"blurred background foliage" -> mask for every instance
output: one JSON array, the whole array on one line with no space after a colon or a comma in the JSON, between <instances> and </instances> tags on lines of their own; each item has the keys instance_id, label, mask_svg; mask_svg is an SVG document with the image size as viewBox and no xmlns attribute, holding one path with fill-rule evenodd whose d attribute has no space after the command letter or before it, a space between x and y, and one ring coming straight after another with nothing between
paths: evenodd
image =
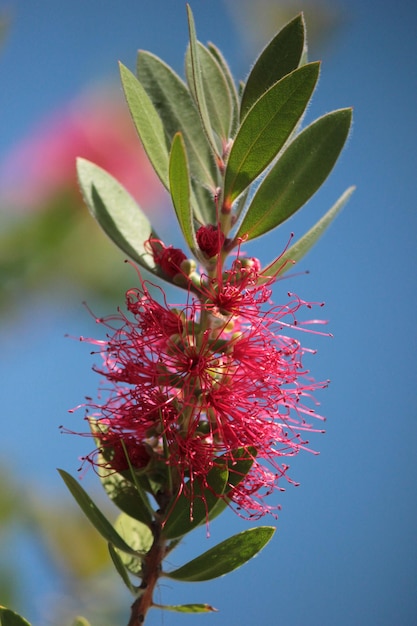
<instances>
[{"instance_id":1,"label":"blurred background foliage","mask_svg":"<svg viewBox=\"0 0 417 626\"><path fill-rule=\"evenodd\" d=\"M26 579L39 575L39 569L48 569L49 575L54 581L54 591L45 590L45 595L42 599L44 623L59 626L71 625L75 615L85 613L94 623L109 626L122 622L124 611L121 602L120 589L114 583L114 577L109 564L107 544L86 520L82 512L69 500L64 503L51 497L36 480L36 471L34 479L24 483L15 481L6 466L2 466L0 488L0 605L13 608L21 606L26 592ZM109 502L102 497L104 510L109 509ZM30 561L35 564L31 571L27 571ZM109 516L115 513L110 509Z\"/></svg>"},{"instance_id":2,"label":"blurred background foliage","mask_svg":"<svg viewBox=\"0 0 417 626\"><path fill-rule=\"evenodd\" d=\"M133 129L127 108L116 88L100 86L78 96L68 106L42 119L29 135L16 145L0 164L0 204L2 208L0 227L0 312L22 304L30 291L37 292L69 285L91 295L115 299L120 296L120 290L126 282L124 268L120 261L121 255L103 235L86 210L77 186L74 163L77 156L82 156L96 163L111 173L122 183L153 218L161 212L165 199L160 184L150 166Z\"/></svg>"},{"instance_id":3,"label":"blurred background foliage","mask_svg":"<svg viewBox=\"0 0 417 626\"><path fill-rule=\"evenodd\" d=\"M312 53L310 61L314 59L333 43L341 29L345 26L349 16L341 5L330 0L259 0L255 2L244 0L239 0L239 11L236 11L236 2L232 0L225 0L226 5L240 33L246 54L251 62L268 40L285 24L302 11L306 19L309 49Z\"/></svg>"}]
</instances>

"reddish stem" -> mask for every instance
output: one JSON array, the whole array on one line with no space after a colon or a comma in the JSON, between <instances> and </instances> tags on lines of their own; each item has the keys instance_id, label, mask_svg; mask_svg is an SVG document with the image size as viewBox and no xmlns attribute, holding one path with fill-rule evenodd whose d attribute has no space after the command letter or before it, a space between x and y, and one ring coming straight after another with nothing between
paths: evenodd
<instances>
[{"instance_id":1,"label":"reddish stem","mask_svg":"<svg viewBox=\"0 0 417 626\"><path fill-rule=\"evenodd\" d=\"M140 595L131 606L131 615L128 626L143 626L147 612L153 605L153 593L162 569L161 564L166 554L166 540L161 537L161 527L156 522L153 528L154 540L152 547L144 559L142 582L140 586Z\"/></svg>"}]
</instances>

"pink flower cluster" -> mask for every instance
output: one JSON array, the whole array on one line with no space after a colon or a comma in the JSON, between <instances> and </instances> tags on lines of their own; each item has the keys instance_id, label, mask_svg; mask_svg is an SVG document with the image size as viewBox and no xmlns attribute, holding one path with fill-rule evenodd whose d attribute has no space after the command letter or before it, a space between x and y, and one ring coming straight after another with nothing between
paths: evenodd
<instances>
[{"instance_id":1,"label":"pink flower cluster","mask_svg":"<svg viewBox=\"0 0 417 626\"><path fill-rule=\"evenodd\" d=\"M44 209L60 193L70 193L75 204L82 207L81 196L78 189L74 164L76 157L80 156L92 161L113 175L144 206L157 207L161 202L162 195L159 181L138 141L128 113L121 98L111 89L101 89L83 93L67 105L50 114L34 128L32 132L13 148L0 163L0 185L2 205L15 209Z\"/></svg>"},{"instance_id":2,"label":"pink flower cluster","mask_svg":"<svg viewBox=\"0 0 417 626\"><path fill-rule=\"evenodd\" d=\"M127 455L131 465L155 477L170 471L170 483L177 491L186 490L197 481L204 482L210 469L226 459L232 469L239 449L245 448L254 460L248 475L227 495L242 515L260 516L272 509L264 502L264 496L280 485L278 480L287 475L288 465L282 459L293 456L306 446L305 431L311 431L310 418L319 417L311 406L313 392L328 383L315 383L302 363L306 350L293 335L300 310L313 306L290 293L286 305L274 306L271 302L271 281L261 281L259 261L237 255L229 270L223 271L219 264L214 276L200 275L198 280L190 280L186 305L170 307L163 291L159 289L160 303L154 296L155 290L143 279L139 288L129 290L126 295L127 312L97 321L108 329L107 340L83 339L99 347L103 365L96 368L104 378L105 400L99 403L89 402L87 418L94 424L94 434L99 443L98 449L85 458L94 465L103 465L110 471L121 471L128 468ZM154 257L172 277L167 259L174 258L178 273L182 258L177 249L154 246L155 250L164 250Z\"/></svg>"}]
</instances>

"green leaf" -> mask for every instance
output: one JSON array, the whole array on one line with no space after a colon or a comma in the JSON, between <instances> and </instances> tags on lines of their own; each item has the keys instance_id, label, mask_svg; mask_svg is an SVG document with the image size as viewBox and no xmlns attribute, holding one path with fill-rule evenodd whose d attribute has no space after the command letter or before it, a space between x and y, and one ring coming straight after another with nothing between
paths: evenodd
<instances>
[{"instance_id":1,"label":"green leaf","mask_svg":"<svg viewBox=\"0 0 417 626\"><path fill-rule=\"evenodd\" d=\"M257 455L257 449L251 446L247 448L240 448L232 453L233 461L229 459L227 462L227 466L229 471L228 484L228 488L226 490L226 494L229 490L229 487L237 487L249 472ZM223 457L219 457L219 461L221 461Z\"/></svg>"},{"instance_id":2,"label":"green leaf","mask_svg":"<svg viewBox=\"0 0 417 626\"><path fill-rule=\"evenodd\" d=\"M209 119L211 128L222 141L224 145L229 138L233 119L233 106L229 83L225 76L222 68L216 59L203 44L197 41L197 48L198 60L201 73L202 85ZM187 50L185 65L187 80L190 86L190 90L193 91L193 80L194 76L191 55L191 46ZM194 97L197 99L197 94L193 92Z\"/></svg>"},{"instance_id":3,"label":"green leaf","mask_svg":"<svg viewBox=\"0 0 417 626\"><path fill-rule=\"evenodd\" d=\"M184 83L173 70L156 56L144 51L140 51L137 60L137 75L149 96L162 121L170 144L177 132L181 132L184 140L189 160L191 178L197 182L197 188L206 187L213 193L217 186L217 171L211 150L201 124L201 119L189 91ZM199 209L203 217L201 221L213 224L214 206L212 195L199 205Z\"/></svg>"},{"instance_id":4,"label":"green leaf","mask_svg":"<svg viewBox=\"0 0 417 626\"><path fill-rule=\"evenodd\" d=\"M315 193L330 173L342 149L348 135L352 114L351 109L341 109L330 113L318 119L297 136L295 140L290 144L262 182L253 198L236 236L241 237L246 235L250 239L257 237L278 226L304 205L307 200Z\"/></svg>"},{"instance_id":5,"label":"green leaf","mask_svg":"<svg viewBox=\"0 0 417 626\"><path fill-rule=\"evenodd\" d=\"M104 538L111 543L117 548L128 553L132 553L131 549L101 512L77 481L69 474L63 470L59 469L58 470L70 492L90 521Z\"/></svg>"},{"instance_id":6,"label":"green leaf","mask_svg":"<svg viewBox=\"0 0 417 626\"><path fill-rule=\"evenodd\" d=\"M16 613L4 607L0 607L0 626L31 626L29 622Z\"/></svg>"},{"instance_id":7,"label":"green leaf","mask_svg":"<svg viewBox=\"0 0 417 626\"><path fill-rule=\"evenodd\" d=\"M174 605L167 605L153 604L153 606L160 609L174 612L187 613L200 613L215 612L218 610L213 607L207 604L196 604Z\"/></svg>"},{"instance_id":8,"label":"green leaf","mask_svg":"<svg viewBox=\"0 0 417 626\"><path fill-rule=\"evenodd\" d=\"M76 617L73 623L72 622L72 626L90 626L90 623L86 618L82 617Z\"/></svg>"},{"instance_id":9,"label":"green leaf","mask_svg":"<svg viewBox=\"0 0 417 626\"><path fill-rule=\"evenodd\" d=\"M166 188L169 189L168 176L168 151L164 129L160 118L144 88L131 71L120 63L120 71L122 84L131 115L137 131L148 157L161 181Z\"/></svg>"},{"instance_id":10,"label":"green leaf","mask_svg":"<svg viewBox=\"0 0 417 626\"><path fill-rule=\"evenodd\" d=\"M164 537L168 539L173 539L183 536L201 524L203 521L208 519L210 512L214 507L224 492L227 484L228 476L228 470L224 467L214 467L208 474L207 479L208 487L203 489L199 483L191 485L190 480L186 486L186 492L193 490L191 494L184 495L184 492L174 499L171 506L168 509L167 518L163 530Z\"/></svg>"},{"instance_id":11,"label":"green leaf","mask_svg":"<svg viewBox=\"0 0 417 626\"><path fill-rule=\"evenodd\" d=\"M190 91L194 94L198 110L200 114L201 121L214 155L218 154L218 149L215 138L213 134L210 117L207 105L202 76L202 72L198 50L198 44L196 36L195 25L191 8L187 3L187 11L190 45L190 52L192 75L192 87L190 84Z\"/></svg>"},{"instance_id":12,"label":"green leaf","mask_svg":"<svg viewBox=\"0 0 417 626\"><path fill-rule=\"evenodd\" d=\"M146 251L144 244L151 237L158 238L149 221L130 194L109 174L105 170L85 159L77 158L77 172L79 182L84 199L91 214L98 222L107 235L111 238L118 247L140 265L158 276L163 277L162 273L155 263L152 255Z\"/></svg>"},{"instance_id":13,"label":"green leaf","mask_svg":"<svg viewBox=\"0 0 417 626\"><path fill-rule=\"evenodd\" d=\"M153 535L149 527L134 519L122 512L118 517L115 523L115 529L126 543L131 547L131 554L127 554L123 552L118 551L121 560L125 568L133 574L141 577L142 567L142 560L139 556L146 554L152 546L153 542Z\"/></svg>"},{"instance_id":14,"label":"green leaf","mask_svg":"<svg viewBox=\"0 0 417 626\"><path fill-rule=\"evenodd\" d=\"M185 239L191 251L194 253L197 247L195 236L190 198L190 185L188 165L186 150L184 142L181 133L177 133L174 138L171 149L169 167L170 192L179 224Z\"/></svg>"},{"instance_id":15,"label":"green leaf","mask_svg":"<svg viewBox=\"0 0 417 626\"><path fill-rule=\"evenodd\" d=\"M238 486L247 475L249 473L257 454L257 450L253 447L246 448L241 448L233 452L232 455L234 459L234 462L225 459L229 473L227 484L224 494L224 498L218 500L217 504L212 509L209 517L211 522L227 508L229 502L228 495L234 487ZM225 457L219 457L220 462Z\"/></svg>"},{"instance_id":16,"label":"green leaf","mask_svg":"<svg viewBox=\"0 0 417 626\"><path fill-rule=\"evenodd\" d=\"M180 568L172 572L164 574L173 579L182 581L197 582L208 580L222 576L240 567L258 553L270 540L275 531L275 527L257 527L242 532L229 538Z\"/></svg>"},{"instance_id":17,"label":"green leaf","mask_svg":"<svg viewBox=\"0 0 417 626\"><path fill-rule=\"evenodd\" d=\"M108 547L110 556L115 567L117 572L118 572L124 583L131 593L136 593L136 589L130 580L128 572L125 566L121 557L114 547L109 542Z\"/></svg>"},{"instance_id":18,"label":"green leaf","mask_svg":"<svg viewBox=\"0 0 417 626\"><path fill-rule=\"evenodd\" d=\"M122 512L116 520L115 525L116 530L131 549L131 553L140 553L144 554L148 552L153 543L153 536L152 532L148 526Z\"/></svg>"},{"instance_id":19,"label":"green leaf","mask_svg":"<svg viewBox=\"0 0 417 626\"><path fill-rule=\"evenodd\" d=\"M161 484L151 486L152 481L148 475L147 468L135 469L131 463L127 449L123 440L121 442L128 468L116 473L112 468L112 462L114 455L114 450L112 446L102 446L102 440L100 436L106 434L108 427L97 423L97 419L91 418L89 422L90 429L99 451L98 456L98 473L109 497L123 509L125 506L124 512L150 526L155 514L150 503L146 492L155 494L154 486L159 489ZM120 489L122 491L120 501L118 499ZM156 476L155 471L152 471L153 480ZM130 491L129 485L137 490ZM132 502L127 503L128 497ZM164 482L165 474L161 480Z\"/></svg>"},{"instance_id":20,"label":"green leaf","mask_svg":"<svg viewBox=\"0 0 417 626\"><path fill-rule=\"evenodd\" d=\"M102 484L106 492L109 497L119 509L135 519L145 524L150 525L152 521L151 507L147 495L141 487L139 483L135 483L127 477L117 472L107 470L99 466L98 471Z\"/></svg>"},{"instance_id":21,"label":"green leaf","mask_svg":"<svg viewBox=\"0 0 417 626\"><path fill-rule=\"evenodd\" d=\"M235 83L230 69L224 57L221 52L213 43L209 42L207 48L217 61L223 72L224 77L228 85L232 104L232 118L230 132L230 136L233 137L235 133L238 120L239 110L239 99Z\"/></svg>"},{"instance_id":22,"label":"green leaf","mask_svg":"<svg viewBox=\"0 0 417 626\"><path fill-rule=\"evenodd\" d=\"M281 29L264 49L256 61L249 75L243 90L241 102L241 120L255 102L276 82L299 66L305 45L305 26L302 14L300 14Z\"/></svg>"},{"instance_id":23,"label":"green leaf","mask_svg":"<svg viewBox=\"0 0 417 626\"><path fill-rule=\"evenodd\" d=\"M285 252L263 269L262 276L258 281L259 284L267 282L271 276L277 277L282 275L293 267L294 263L298 262L312 247L324 233L340 211L347 202L354 191L355 187L351 185L342 195L326 214L302 237Z\"/></svg>"},{"instance_id":24,"label":"green leaf","mask_svg":"<svg viewBox=\"0 0 417 626\"><path fill-rule=\"evenodd\" d=\"M195 219L200 225L205 224L216 224L216 206L214 200L214 193L194 180L192 180L192 195L191 193L193 214Z\"/></svg>"},{"instance_id":25,"label":"green leaf","mask_svg":"<svg viewBox=\"0 0 417 626\"><path fill-rule=\"evenodd\" d=\"M244 189L248 187L269 164L282 148L295 128L306 108L318 79L320 63L311 63L296 70L283 78L262 95L252 107L243 121L232 146L226 167L224 187L224 202L228 207Z\"/></svg>"}]
</instances>

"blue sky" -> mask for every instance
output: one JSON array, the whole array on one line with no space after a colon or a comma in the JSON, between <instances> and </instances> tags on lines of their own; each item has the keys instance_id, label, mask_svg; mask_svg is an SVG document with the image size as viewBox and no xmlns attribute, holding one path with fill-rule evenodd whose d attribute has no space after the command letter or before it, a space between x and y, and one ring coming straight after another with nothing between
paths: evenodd
<instances>
[{"instance_id":1,"label":"blue sky","mask_svg":"<svg viewBox=\"0 0 417 626\"><path fill-rule=\"evenodd\" d=\"M301 455L292 462L292 474L302 485L288 490L278 498L283 506L274 540L254 561L229 577L193 588L179 585L161 591L164 602L206 601L220 608L220 614L198 617L151 614L149 625L174 626L198 620L201 626L269 623L290 626L413 625L417 619L417 599L416 396L417 224L415 170L417 63L417 10L413 1L385 2L375 11L375 2L353 0L339 3L344 19L331 43L323 48L323 72L306 121L339 107L354 106L354 126L348 145L329 180L298 217L267 238L261 253L267 262L287 240L290 230L301 236L351 183L357 185L356 193L326 236L301 264L311 272L276 286L274 297L276 301L290 288L306 299L325 301L333 339L308 337L308 343L320 351L309 363L317 379L330 377L332 385L320 395L327 433L312 439L321 456ZM13 18L1 59L2 76L0 157L28 132L39 119L92 83L107 77L117 79L117 59L133 69L137 47L153 51L180 72L187 39L184 3L167 0L107 2L91 0L24 2L7 2ZM2 320L0 376L4 385L1 457L21 478L29 476L59 500L68 497L54 470L58 465L74 473L84 440L59 435L58 424L70 422L66 411L96 389L87 348L63 337L95 332L80 302L89 295L68 293L57 298L52 293L27 299L18 315ZM225 54L237 78L245 77L250 60L243 38L221 0L196 0L192 5L200 40L213 40ZM246 523L228 514L213 525L210 541L201 534L187 540L184 559L210 548L215 541L247 527ZM32 579L29 597L48 593L48 575L39 582ZM36 626L41 626L38 601L21 607Z\"/></svg>"}]
</instances>

